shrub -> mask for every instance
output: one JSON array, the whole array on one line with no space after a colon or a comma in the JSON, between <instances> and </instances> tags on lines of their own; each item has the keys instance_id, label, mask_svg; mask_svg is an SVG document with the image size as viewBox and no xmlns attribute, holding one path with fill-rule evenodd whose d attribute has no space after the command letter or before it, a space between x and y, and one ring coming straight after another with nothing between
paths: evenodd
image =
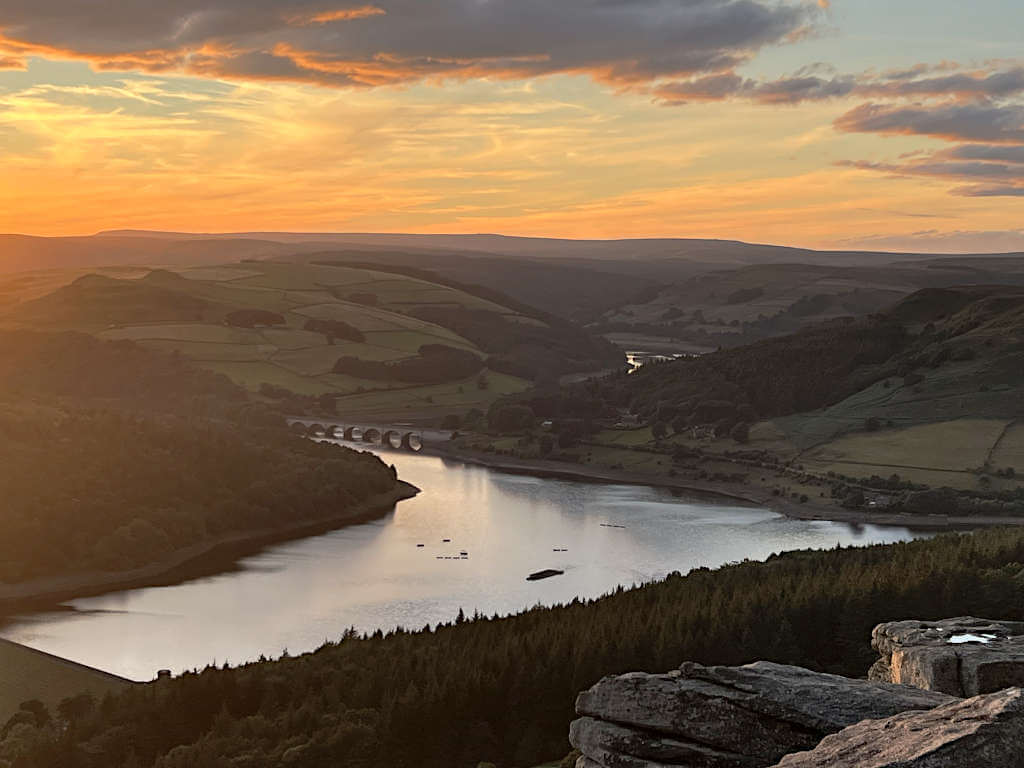
<instances>
[{"instance_id":1,"label":"shrub","mask_svg":"<svg viewBox=\"0 0 1024 768\"><path fill-rule=\"evenodd\" d=\"M745 444L749 441L750 424L746 422L739 422L733 426L729 434L732 439L738 443Z\"/></svg>"}]
</instances>

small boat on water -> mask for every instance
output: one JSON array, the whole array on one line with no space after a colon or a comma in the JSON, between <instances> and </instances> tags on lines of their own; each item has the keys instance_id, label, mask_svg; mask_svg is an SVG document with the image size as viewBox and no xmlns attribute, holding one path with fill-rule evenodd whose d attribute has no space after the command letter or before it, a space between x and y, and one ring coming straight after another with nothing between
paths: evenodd
<instances>
[{"instance_id":1,"label":"small boat on water","mask_svg":"<svg viewBox=\"0 0 1024 768\"><path fill-rule=\"evenodd\" d=\"M564 571L555 569L545 569L532 573L526 577L526 581L536 581L564 574Z\"/></svg>"}]
</instances>

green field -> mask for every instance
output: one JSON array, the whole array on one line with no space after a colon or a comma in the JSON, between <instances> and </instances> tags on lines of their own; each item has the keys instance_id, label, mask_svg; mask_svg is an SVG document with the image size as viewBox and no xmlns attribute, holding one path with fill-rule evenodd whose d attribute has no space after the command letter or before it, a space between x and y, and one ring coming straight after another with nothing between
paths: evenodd
<instances>
[{"instance_id":1,"label":"green field","mask_svg":"<svg viewBox=\"0 0 1024 768\"><path fill-rule=\"evenodd\" d=\"M610 430L606 430L601 432L595 436L594 441L609 445L624 446L635 446L647 444L653 441L653 435L650 427L643 427L638 429Z\"/></svg>"},{"instance_id":2,"label":"green field","mask_svg":"<svg viewBox=\"0 0 1024 768\"><path fill-rule=\"evenodd\" d=\"M98 699L103 697L106 693L120 690L132 685L130 681L4 640L0 638L0 722L6 722L22 702L37 698L52 709L63 699L84 692L90 692Z\"/></svg>"},{"instance_id":3,"label":"green field","mask_svg":"<svg viewBox=\"0 0 1024 768\"><path fill-rule=\"evenodd\" d=\"M541 322L462 291L420 279L371 270L311 264L248 262L240 264L151 271L134 269L91 270L116 282L92 278L74 282L88 273L79 270L21 275L0 282L0 296L8 296L12 307L0 315L2 324L16 325L21 314L25 325L87 331L107 340L129 340L165 352L178 352L256 392L266 383L303 395L337 394L347 396L339 405L352 410L409 417L472 407L486 409L496 397L525 389L525 380L489 373L490 387L478 389L475 379L433 386L410 386L397 382L358 379L331 373L338 359L347 355L369 361L390 362L416 356L422 346L442 344L486 356L476 345L447 328L410 316L415 307L440 305L491 311L510 319L535 324ZM255 309L276 313L285 320L283 325L242 328L226 324L230 312ZM330 340L322 333L304 329L311 319L343 322L361 331L366 341ZM373 307L363 302L367 293L376 297Z\"/></svg>"},{"instance_id":4,"label":"green field","mask_svg":"<svg viewBox=\"0 0 1024 768\"><path fill-rule=\"evenodd\" d=\"M979 471L989 461L997 442L1007 445L1005 457L1020 450L1020 436L1014 434L1009 442L1001 439L1010 422L1004 419L960 419L952 421L847 435L803 453L799 461L809 469L820 472L832 471L849 476L879 475L885 477L896 474L904 479L931 485L967 489L978 489L981 475ZM1005 466L997 461L992 466Z\"/></svg>"},{"instance_id":5,"label":"green field","mask_svg":"<svg viewBox=\"0 0 1024 768\"><path fill-rule=\"evenodd\" d=\"M337 411L342 416L364 416L369 418L386 419L394 418L403 419L441 417L453 412L477 408L484 411L498 397L523 391L529 386L529 382L506 374L484 371L489 386L484 390L478 389L476 376L462 381L412 388L396 387L390 391L347 395L337 400ZM340 377L334 375L321 378L326 381L332 381Z\"/></svg>"}]
</instances>

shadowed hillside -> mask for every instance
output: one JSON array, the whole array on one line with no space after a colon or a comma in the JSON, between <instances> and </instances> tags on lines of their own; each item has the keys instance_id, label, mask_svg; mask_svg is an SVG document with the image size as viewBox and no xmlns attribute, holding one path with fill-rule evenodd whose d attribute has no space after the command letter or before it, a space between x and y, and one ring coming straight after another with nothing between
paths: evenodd
<instances>
[{"instance_id":1,"label":"shadowed hillside","mask_svg":"<svg viewBox=\"0 0 1024 768\"><path fill-rule=\"evenodd\" d=\"M65 712L69 705L66 701L75 696L90 697L97 700L108 694L126 690L131 684L128 680L14 643L0 639L0 721L7 723L18 711L22 703L31 700L39 701L51 711L58 712L63 701ZM35 722L33 718L26 718L30 722Z\"/></svg>"},{"instance_id":2,"label":"shadowed hillside","mask_svg":"<svg viewBox=\"0 0 1024 768\"><path fill-rule=\"evenodd\" d=\"M375 418L437 418L455 410L486 409L495 398L524 389L533 378L614 368L624 362L621 351L609 342L557 316L537 310L493 290L465 284L424 271L362 264L251 262L144 272L115 277L109 274L68 275L69 283L52 289L56 278L49 274L10 285L11 299L26 298L10 304L0 319L8 327L64 329L91 333L108 340L130 340L159 351L178 353L240 385L269 398L320 397L348 413L368 414Z\"/></svg>"}]
</instances>

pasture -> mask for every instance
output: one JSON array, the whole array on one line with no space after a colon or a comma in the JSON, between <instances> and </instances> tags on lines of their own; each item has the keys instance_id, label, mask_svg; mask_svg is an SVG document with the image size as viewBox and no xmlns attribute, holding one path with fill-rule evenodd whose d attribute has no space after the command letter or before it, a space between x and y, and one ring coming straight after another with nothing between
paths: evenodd
<instances>
[{"instance_id":1,"label":"pasture","mask_svg":"<svg viewBox=\"0 0 1024 768\"><path fill-rule=\"evenodd\" d=\"M906 480L937 486L946 486L963 489L979 489L982 468L991 462L994 468L1004 466L994 459L993 452L1011 423L1005 419L965 419L846 435L801 454L800 462L810 470L818 472L832 471L854 477L876 475L887 477L895 474ZM1015 435L1008 444L1008 452L1020 449L1020 440ZM1013 484L993 478L994 487Z\"/></svg>"},{"instance_id":2,"label":"pasture","mask_svg":"<svg viewBox=\"0 0 1024 768\"><path fill-rule=\"evenodd\" d=\"M368 361L393 362L417 356L421 346L443 344L487 357L475 344L445 327L408 315L420 306L450 306L495 312L513 321L540 322L492 302L446 286L391 273L318 264L247 262L232 264L151 271L132 268L54 271L11 276L0 281L0 295L9 300L9 308L0 322L84 331L108 340L129 340L164 352L179 353L255 392L265 383L311 397L327 394L346 396L345 407L366 409L374 414L416 415L466 407L487 407L497 396L525 389L526 381L489 372L490 387L479 390L475 379L432 386L411 386L398 382L360 379L331 372L338 359L346 355ZM237 310L262 310L280 315L284 324L247 327L229 325L226 319ZM338 321L361 331L365 340L357 342L305 329L312 320ZM114 279L113 284L88 275Z\"/></svg>"}]
</instances>

